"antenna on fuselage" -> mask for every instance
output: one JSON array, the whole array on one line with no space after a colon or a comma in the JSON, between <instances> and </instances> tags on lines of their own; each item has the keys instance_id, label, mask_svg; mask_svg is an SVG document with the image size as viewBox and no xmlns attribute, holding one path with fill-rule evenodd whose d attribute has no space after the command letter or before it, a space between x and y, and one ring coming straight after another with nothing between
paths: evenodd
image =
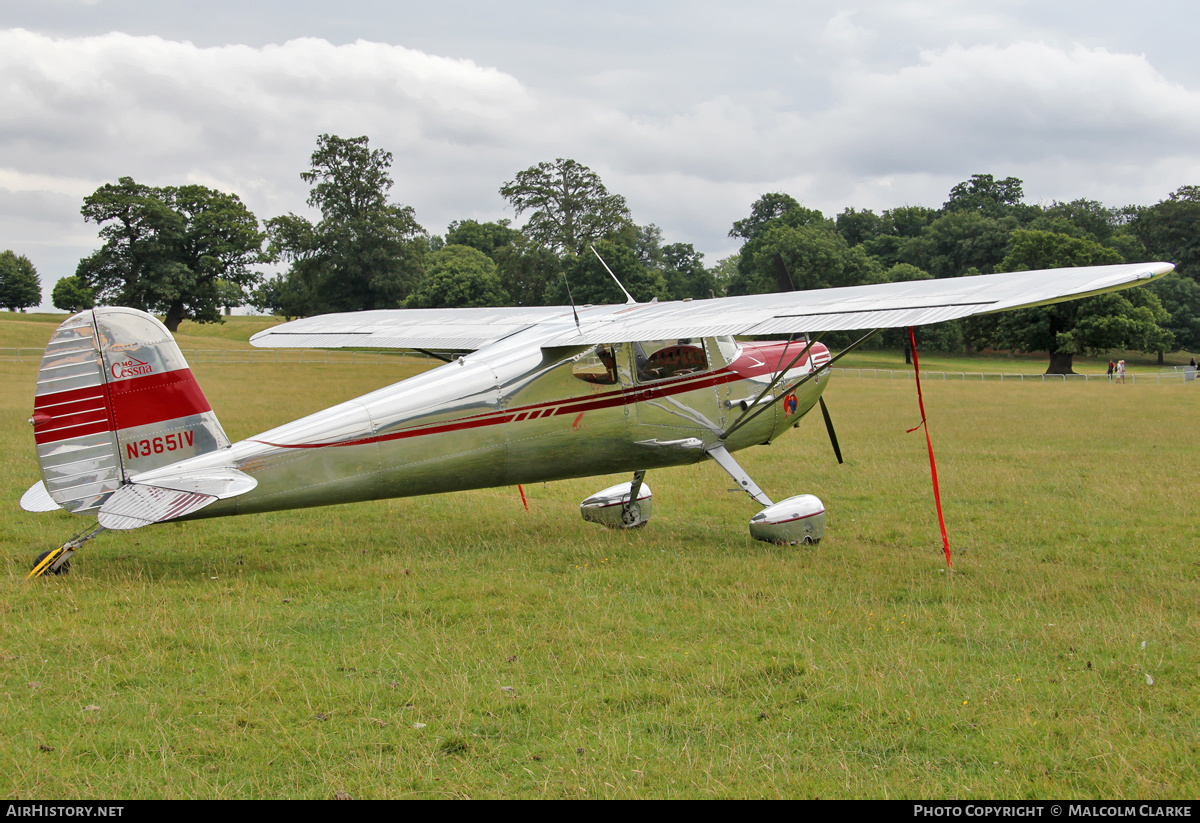
<instances>
[{"instance_id":1,"label":"antenna on fuselage","mask_svg":"<svg viewBox=\"0 0 1200 823\"><path fill-rule=\"evenodd\" d=\"M626 304L637 304L637 301L630 294L612 271L607 264L595 249L593 245L589 245L589 247L625 295L627 297Z\"/></svg>"},{"instance_id":2,"label":"antenna on fuselage","mask_svg":"<svg viewBox=\"0 0 1200 823\"><path fill-rule=\"evenodd\" d=\"M575 322L577 327L577 331L581 333L581 327L579 318L575 306L569 285L569 277L568 279L565 269L563 272L564 282L568 292L568 296Z\"/></svg>"}]
</instances>

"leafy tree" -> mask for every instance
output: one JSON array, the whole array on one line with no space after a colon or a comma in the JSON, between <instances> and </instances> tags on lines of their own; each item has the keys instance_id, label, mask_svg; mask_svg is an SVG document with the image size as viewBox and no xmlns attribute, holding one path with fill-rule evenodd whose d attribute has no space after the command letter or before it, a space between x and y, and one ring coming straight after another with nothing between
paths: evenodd
<instances>
[{"instance_id":1,"label":"leafy tree","mask_svg":"<svg viewBox=\"0 0 1200 823\"><path fill-rule=\"evenodd\" d=\"M1119 228L1120 222L1117 212L1105 206L1098 201L1086 199L1079 199L1065 203L1055 202L1043 210L1044 217L1052 219L1062 218L1085 232L1087 237L1105 245L1109 245L1109 240ZM1041 226L1032 224L1028 228L1041 228Z\"/></svg>"},{"instance_id":2,"label":"leafy tree","mask_svg":"<svg viewBox=\"0 0 1200 823\"><path fill-rule=\"evenodd\" d=\"M938 214L936 210L919 206L905 206L887 210L883 213L891 222L894 234L901 238L909 238L919 236L924 229L937 218Z\"/></svg>"},{"instance_id":3,"label":"leafy tree","mask_svg":"<svg viewBox=\"0 0 1200 823\"><path fill-rule=\"evenodd\" d=\"M88 309L93 308L95 304L93 292L79 276L69 276L59 279L52 291L52 302L55 307L68 312L75 313Z\"/></svg>"},{"instance_id":4,"label":"leafy tree","mask_svg":"<svg viewBox=\"0 0 1200 823\"><path fill-rule=\"evenodd\" d=\"M217 303L225 309L225 313L229 314L231 309L246 304L250 297L243 288L227 280L218 280L217 285Z\"/></svg>"},{"instance_id":5,"label":"leafy tree","mask_svg":"<svg viewBox=\"0 0 1200 823\"><path fill-rule=\"evenodd\" d=\"M525 306L545 305L547 288L561 279L564 264L555 253L520 234L514 241L495 250L495 258L502 287L510 297L512 305Z\"/></svg>"},{"instance_id":6,"label":"leafy tree","mask_svg":"<svg viewBox=\"0 0 1200 823\"><path fill-rule=\"evenodd\" d=\"M1000 217L1010 214L1023 204L1023 181L1012 176L998 181L991 174L975 174L967 181L961 182L952 188L948 200L943 207L944 212L970 211L991 217Z\"/></svg>"},{"instance_id":7,"label":"leafy tree","mask_svg":"<svg viewBox=\"0 0 1200 823\"><path fill-rule=\"evenodd\" d=\"M1172 348L1159 350L1159 364L1163 363L1162 352L1182 349L1192 352L1200 352L1200 283L1188 277L1173 273L1144 286L1157 296L1170 317L1163 326L1174 337Z\"/></svg>"},{"instance_id":8,"label":"leafy tree","mask_svg":"<svg viewBox=\"0 0 1200 823\"><path fill-rule=\"evenodd\" d=\"M903 282L934 279L932 275L909 263L897 263L885 271L883 278L884 282Z\"/></svg>"},{"instance_id":9,"label":"leafy tree","mask_svg":"<svg viewBox=\"0 0 1200 823\"><path fill-rule=\"evenodd\" d=\"M10 250L0 253L0 307L7 308L11 311L22 311L26 308L39 305L41 301L41 285L36 270L30 260L24 255L19 256Z\"/></svg>"},{"instance_id":10,"label":"leafy tree","mask_svg":"<svg viewBox=\"0 0 1200 823\"><path fill-rule=\"evenodd\" d=\"M81 211L86 221L99 224L103 247L79 263L76 274L94 292L98 304L121 305L163 313L168 330L176 331L181 320L190 318L199 322L220 322L219 281L226 281L240 290L251 286L262 277L248 267L259 260L263 237L255 217L236 196L197 185L151 188L124 176L115 184L106 184L85 199Z\"/></svg>"},{"instance_id":11,"label":"leafy tree","mask_svg":"<svg viewBox=\"0 0 1200 823\"><path fill-rule=\"evenodd\" d=\"M405 303L406 308L434 308L496 306L506 305L509 299L501 285L495 262L480 250L464 245L450 244L431 254L428 267L417 288L410 294Z\"/></svg>"},{"instance_id":12,"label":"leafy tree","mask_svg":"<svg viewBox=\"0 0 1200 823\"><path fill-rule=\"evenodd\" d=\"M298 317L306 316L312 313L312 307L317 305L317 298L313 294L308 280L294 275L294 271L288 276L275 276L264 282L249 295L248 302L259 311L285 317L289 320Z\"/></svg>"},{"instance_id":13,"label":"leafy tree","mask_svg":"<svg viewBox=\"0 0 1200 823\"><path fill-rule=\"evenodd\" d=\"M1132 231L1143 244L1148 259L1169 261L1176 264L1177 273L1200 282L1200 186L1184 186L1156 205L1140 210L1131 225Z\"/></svg>"},{"instance_id":14,"label":"leafy tree","mask_svg":"<svg viewBox=\"0 0 1200 823\"><path fill-rule=\"evenodd\" d=\"M529 217L522 231L534 241L559 253L568 252L581 256L590 244L613 235L630 225L630 214L624 198L609 192L595 172L571 159L559 158L552 162L543 162L517 173L515 179L504 184L499 191L513 208L517 217L529 211Z\"/></svg>"},{"instance_id":15,"label":"leafy tree","mask_svg":"<svg viewBox=\"0 0 1200 823\"><path fill-rule=\"evenodd\" d=\"M793 209L800 208L800 204L792 197L784 193L775 192L762 195L751 207L751 215L743 220L735 221L729 233L729 237L739 237L748 241L754 239L770 221L781 217Z\"/></svg>"},{"instance_id":16,"label":"leafy tree","mask_svg":"<svg viewBox=\"0 0 1200 823\"><path fill-rule=\"evenodd\" d=\"M656 225L652 223L645 226L636 226L631 234L631 242L627 244L633 248L643 266L650 269L662 269L664 265L663 235L661 229Z\"/></svg>"},{"instance_id":17,"label":"leafy tree","mask_svg":"<svg viewBox=\"0 0 1200 823\"><path fill-rule=\"evenodd\" d=\"M727 290L731 294L770 293L778 290L776 255L781 255L796 289L803 290L884 282L883 269L859 246L850 249L843 237L833 229L829 221L815 221L800 225L789 225L786 215L770 224L743 248L739 273Z\"/></svg>"},{"instance_id":18,"label":"leafy tree","mask_svg":"<svg viewBox=\"0 0 1200 823\"><path fill-rule=\"evenodd\" d=\"M495 260L497 250L514 242L520 235L519 231L510 227L508 219L483 223L471 219L450 222L445 239L445 245L462 245L474 248Z\"/></svg>"},{"instance_id":19,"label":"leafy tree","mask_svg":"<svg viewBox=\"0 0 1200 823\"><path fill-rule=\"evenodd\" d=\"M916 237L937 217L936 210L923 207L907 207L885 210L880 216L869 210L859 211L849 207L836 217L837 229L851 247L859 245L883 267L888 268L900 262L900 249L906 240Z\"/></svg>"},{"instance_id":20,"label":"leafy tree","mask_svg":"<svg viewBox=\"0 0 1200 823\"><path fill-rule=\"evenodd\" d=\"M1163 328L1169 317L1155 294L1146 289L1136 288L1047 306L979 316L968 321L969 336L975 345L989 345L999 348L1049 352L1048 374L1071 374L1074 353L1099 353L1114 349L1157 351L1172 344L1171 333ZM1035 230L1017 230L1012 233L1011 251L998 268L1004 272L1066 267L1113 264L1123 262L1116 252L1090 240Z\"/></svg>"},{"instance_id":21,"label":"leafy tree","mask_svg":"<svg viewBox=\"0 0 1200 823\"><path fill-rule=\"evenodd\" d=\"M938 278L960 276L972 269L982 273L992 273L1008 252L1009 233L1017 226L1013 219L989 217L979 212L964 210L947 213L933 221L919 235L903 242L898 249L899 260L914 265Z\"/></svg>"},{"instance_id":22,"label":"leafy tree","mask_svg":"<svg viewBox=\"0 0 1200 823\"><path fill-rule=\"evenodd\" d=\"M729 285L738 276L741 256L736 252L719 260L715 265L708 269L714 284L714 291L716 296L724 296L727 292Z\"/></svg>"},{"instance_id":23,"label":"leafy tree","mask_svg":"<svg viewBox=\"0 0 1200 823\"><path fill-rule=\"evenodd\" d=\"M712 273L703 266L703 254L695 251L691 243L666 244L662 249L663 275L667 284L669 296L673 299L703 299L712 297L716 287Z\"/></svg>"},{"instance_id":24,"label":"leafy tree","mask_svg":"<svg viewBox=\"0 0 1200 823\"><path fill-rule=\"evenodd\" d=\"M792 229L811 228L825 235L836 235L836 223L828 219L819 211L796 205L781 214L749 227L742 227L751 233L740 251L738 262L738 274L728 283L727 294L734 295L769 292L784 288L773 274L768 276L766 268L759 266L758 257L760 252L766 245L766 236L774 229L785 228ZM761 217L785 203L786 195L765 195L756 202L754 208ZM772 257L778 249L769 252ZM841 245L846 246L845 241L841 239ZM736 229L741 221L734 224Z\"/></svg>"},{"instance_id":25,"label":"leafy tree","mask_svg":"<svg viewBox=\"0 0 1200 823\"><path fill-rule=\"evenodd\" d=\"M348 311L397 307L405 299L420 278L430 248L423 228L415 221L413 208L391 204L386 199L393 182L389 172L393 155L381 149L370 150L368 137L344 138L323 133L318 139L309 170L300 176L312 186L307 203L323 215L316 225L294 213L266 221L271 256L290 262L286 286L278 284L271 290L278 303L274 308L292 316L331 311Z\"/></svg>"},{"instance_id":26,"label":"leafy tree","mask_svg":"<svg viewBox=\"0 0 1200 823\"><path fill-rule=\"evenodd\" d=\"M1042 231L1022 229L1013 232L1011 238L1011 250L997 268L1006 272L1085 266L1119 264L1124 262L1116 252L1093 241Z\"/></svg>"},{"instance_id":27,"label":"leafy tree","mask_svg":"<svg viewBox=\"0 0 1200 823\"><path fill-rule=\"evenodd\" d=\"M894 234L893 225L887 214L879 215L868 209L860 211L849 206L835 218L835 222L837 230L851 247L865 243L883 235Z\"/></svg>"},{"instance_id":28,"label":"leafy tree","mask_svg":"<svg viewBox=\"0 0 1200 823\"><path fill-rule=\"evenodd\" d=\"M575 305L594 304L618 304L626 302L626 298L596 255L589 249L584 255L567 257L564 261L564 269L569 282L569 296L566 282L561 277L546 287L546 301L552 305L566 305L572 297ZM667 295L667 286L662 274L641 265L634 251L624 244L601 240L594 244L596 251L633 297L640 302L647 302L654 298L665 299Z\"/></svg>"}]
</instances>

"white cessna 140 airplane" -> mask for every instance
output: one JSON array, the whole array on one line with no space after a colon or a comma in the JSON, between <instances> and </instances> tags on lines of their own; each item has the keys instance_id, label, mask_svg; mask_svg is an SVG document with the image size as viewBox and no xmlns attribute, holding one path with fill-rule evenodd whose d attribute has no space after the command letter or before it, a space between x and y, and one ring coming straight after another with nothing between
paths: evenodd
<instances>
[{"instance_id":1,"label":"white cessna 140 airplane","mask_svg":"<svg viewBox=\"0 0 1200 823\"><path fill-rule=\"evenodd\" d=\"M66 510L98 521L82 534L39 557L30 576L61 572L82 543L104 530L126 530L166 522L626 472L634 479L591 496L581 504L584 518L616 527L638 527L650 516L650 490L643 480L646 470L713 460L763 508L749 523L754 537L779 542L816 542L824 533L824 505L810 494L773 503L733 459L734 451L774 440L819 402L835 356L807 335L836 330L873 330L917 325L1079 298L1145 283L1172 270L1168 262L1035 271L703 300L599 306L390 310L328 315L289 322L253 336L252 344L265 347L388 348L464 353L436 369L238 442L231 444L171 336L159 321L138 310L107 306L74 314L53 333L40 366L32 422L42 477L20 499L25 511ZM793 342L747 343L734 335L803 336Z\"/></svg>"}]
</instances>

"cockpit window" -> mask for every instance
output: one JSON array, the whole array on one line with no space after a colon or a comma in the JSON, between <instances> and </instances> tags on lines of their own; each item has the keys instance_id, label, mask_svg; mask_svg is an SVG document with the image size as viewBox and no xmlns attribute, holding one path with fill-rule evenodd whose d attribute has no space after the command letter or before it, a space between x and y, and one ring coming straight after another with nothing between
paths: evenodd
<instances>
[{"instance_id":1,"label":"cockpit window","mask_svg":"<svg viewBox=\"0 0 1200 823\"><path fill-rule=\"evenodd\" d=\"M606 345L600 345L579 357L572 366L572 372L575 377L586 382L601 385L611 385L618 382L615 353L612 346Z\"/></svg>"},{"instance_id":2,"label":"cockpit window","mask_svg":"<svg viewBox=\"0 0 1200 823\"><path fill-rule=\"evenodd\" d=\"M638 382L645 382L705 371L708 367L707 359L702 341L689 338L639 342L632 344Z\"/></svg>"},{"instance_id":3,"label":"cockpit window","mask_svg":"<svg viewBox=\"0 0 1200 823\"><path fill-rule=\"evenodd\" d=\"M732 363L737 359L740 353L740 347L735 339L731 336L717 336L716 341L719 349L727 364Z\"/></svg>"}]
</instances>

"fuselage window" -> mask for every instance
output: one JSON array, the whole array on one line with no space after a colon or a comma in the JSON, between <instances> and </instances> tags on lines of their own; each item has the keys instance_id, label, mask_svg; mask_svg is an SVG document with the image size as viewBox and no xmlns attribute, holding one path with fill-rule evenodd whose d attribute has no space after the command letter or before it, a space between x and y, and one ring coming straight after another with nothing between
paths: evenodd
<instances>
[{"instance_id":1,"label":"fuselage window","mask_svg":"<svg viewBox=\"0 0 1200 823\"><path fill-rule=\"evenodd\" d=\"M575 361L572 367L572 372L575 377L586 382L602 385L611 385L618 382L615 353L612 346L606 345L600 345L581 356Z\"/></svg>"},{"instance_id":2,"label":"fuselage window","mask_svg":"<svg viewBox=\"0 0 1200 823\"><path fill-rule=\"evenodd\" d=\"M707 358L701 341L689 338L652 341L644 341L632 344L638 382L646 382L706 371L708 367Z\"/></svg>"}]
</instances>

